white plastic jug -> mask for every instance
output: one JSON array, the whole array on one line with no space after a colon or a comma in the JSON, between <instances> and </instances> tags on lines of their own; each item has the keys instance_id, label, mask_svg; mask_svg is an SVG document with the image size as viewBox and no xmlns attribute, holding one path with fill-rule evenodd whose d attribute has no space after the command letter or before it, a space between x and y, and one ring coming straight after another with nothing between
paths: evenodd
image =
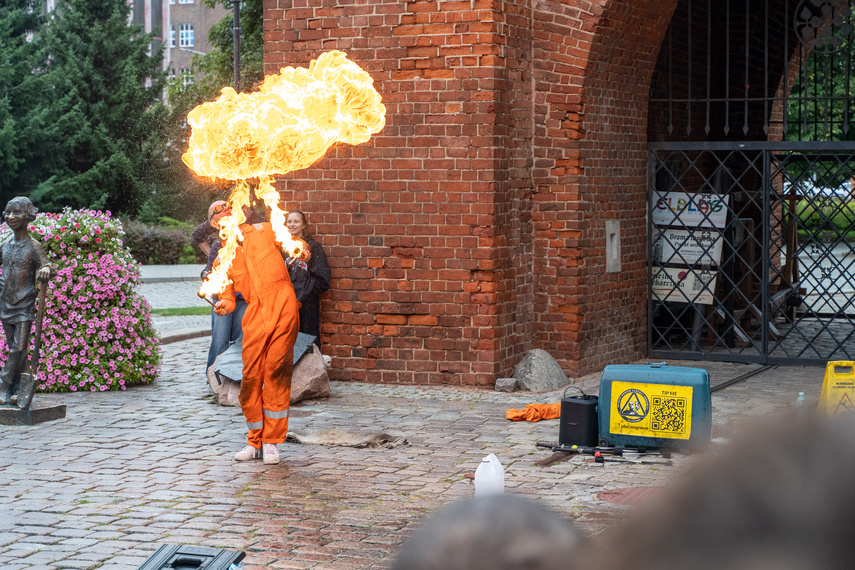
<instances>
[{"instance_id":1,"label":"white plastic jug","mask_svg":"<svg viewBox=\"0 0 855 570\"><path fill-rule=\"evenodd\" d=\"M504 470L498 459L493 453L483 458L475 473L474 483L476 496L491 494L503 494L504 490Z\"/></svg>"}]
</instances>

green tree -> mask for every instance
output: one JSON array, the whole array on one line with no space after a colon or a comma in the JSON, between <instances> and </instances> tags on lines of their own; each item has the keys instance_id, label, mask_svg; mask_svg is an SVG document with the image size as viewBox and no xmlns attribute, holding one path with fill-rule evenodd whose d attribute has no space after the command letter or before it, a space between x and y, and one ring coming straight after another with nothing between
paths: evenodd
<instances>
[{"instance_id":1,"label":"green tree","mask_svg":"<svg viewBox=\"0 0 855 570\"><path fill-rule=\"evenodd\" d=\"M173 113L173 124L185 127L184 120L188 112L198 104L215 99L224 87L234 87L234 72L233 15L229 14L211 27L209 38L212 48L208 54L193 56L192 70L198 81L185 87L180 77L174 80L168 86L169 100ZM240 21L241 25L240 62L241 90L251 89L264 79L263 66L263 11L262 0L244 0L241 4ZM203 4L211 8L218 4L231 9L231 0L202 0ZM185 131L181 134L185 138L190 135Z\"/></svg>"},{"instance_id":2,"label":"green tree","mask_svg":"<svg viewBox=\"0 0 855 570\"><path fill-rule=\"evenodd\" d=\"M233 14L229 14L211 28L209 35L212 51L204 56L194 57L194 70L203 73L195 89L207 100L217 95L224 86L234 86ZM250 90L264 79L263 64L263 7L262 0L242 0L240 8L240 69L241 91ZM212 7L218 4L230 9L232 8L232 0L202 0L205 5Z\"/></svg>"},{"instance_id":3,"label":"green tree","mask_svg":"<svg viewBox=\"0 0 855 570\"><path fill-rule=\"evenodd\" d=\"M234 87L233 42L233 17L230 13L210 29L209 40L213 48L208 54L193 56L192 70L197 79L196 83L185 86L181 77L170 81L167 88L170 113L167 136L171 142L169 164L175 166L171 173L171 183L168 188L150 197L142 206L139 217L143 222L156 223L167 215L184 221L202 218L211 201L228 197L232 185L229 181L221 180L215 181L195 175L181 160L181 155L185 150L190 134L186 119L188 113L198 104L216 99L223 87ZM262 16L263 8L261 0L244 0L241 4L241 84L244 90L251 89L263 80L263 43ZM218 4L231 8L231 0L203 0L203 4L211 8Z\"/></svg>"},{"instance_id":4,"label":"green tree","mask_svg":"<svg viewBox=\"0 0 855 570\"><path fill-rule=\"evenodd\" d=\"M4 203L15 195L28 193L38 185L37 165L43 157L44 142L39 126L44 118L35 102L42 97L43 83L39 74L33 72L42 66L45 56L40 44L32 39L43 23L39 0L5 0L0 6L0 199Z\"/></svg>"},{"instance_id":5,"label":"green tree","mask_svg":"<svg viewBox=\"0 0 855 570\"><path fill-rule=\"evenodd\" d=\"M166 187L168 169L167 139L163 135L168 113L166 107L159 101L165 85L165 74L162 70L162 50L150 55L152 34L144 35L139 27L128 25L130 6L125 0L60 0L39 37L49 56L41 77L48 95L41 102L45 122L43 128L51 153L51 161L42 164L42 180L29 197L43 209L58 210L65 206L103 208L123 213L135 213L146 198Z\"/></svg>"}]
</instances>

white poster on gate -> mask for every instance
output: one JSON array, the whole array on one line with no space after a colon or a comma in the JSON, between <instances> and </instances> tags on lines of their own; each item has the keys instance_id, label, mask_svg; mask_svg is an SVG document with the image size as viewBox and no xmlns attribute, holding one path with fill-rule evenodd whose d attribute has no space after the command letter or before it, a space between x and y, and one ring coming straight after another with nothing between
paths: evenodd
<instances>
[{"instance_id":1,"label":"white poster on gate","mask_svg":"<svg viewBox=\"0 0 855 570\"><path fill-rule=\"evenodd\" d=\"M657 229L653 247L654 257L659 263L684 264L719 265L721 260L723 239L721 234L716 230L693 230L665 229Z\"/></svg>"},{"instance_id":2,"label":"white poster on gate","mask_svg":"<svg viewBox=\"0 0 855 570\"><path fill-rule=\"evenodd\" d=\"M681 225L687 227L710 227L725 228L727 219L729 196L725 195L702 193L664 192L666 193L653 192L651 196L651 212L653 224L662 225Z\"/></svg>"},{"instance_id":3,"label":"white poster on gate","mask_svg":"<svg viewBox=\"0 0 855 570\"><path fill-rule=\"evenodd\" d=\"M709 305L713 303L714 299L715 286L717 278L717 271L695 270L684 268L661 268L653 268L653 275L652 298L661 301L679 302Z\"/></svg>"}]
</instances>

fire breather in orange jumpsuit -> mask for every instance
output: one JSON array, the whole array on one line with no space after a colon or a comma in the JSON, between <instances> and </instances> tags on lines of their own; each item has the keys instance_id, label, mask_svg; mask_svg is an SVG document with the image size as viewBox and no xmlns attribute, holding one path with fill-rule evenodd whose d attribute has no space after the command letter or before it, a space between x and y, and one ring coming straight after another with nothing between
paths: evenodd
<instances>
[{"instance_id":1,"label":"fire breather in orange jumpsuit","mask_svg":"<svg viewBox=\"0 0 855 570\"><path fill-rule=\"evenodd\" d=\"M235 309L234 291L240 292L248 304L241 324L243 329L242 351L243 373L239 397L248 428L248 444L259 449L263 443L277 444L285 442L287 434L294 346L299 330L299 304L289 277L286 265L280 253L270 223L249 225L245 224L240 227L244 240L238 248L228 274L233 282L220 296L220 300L225 301L227 313Z\"/></svg>"}]
</instances>

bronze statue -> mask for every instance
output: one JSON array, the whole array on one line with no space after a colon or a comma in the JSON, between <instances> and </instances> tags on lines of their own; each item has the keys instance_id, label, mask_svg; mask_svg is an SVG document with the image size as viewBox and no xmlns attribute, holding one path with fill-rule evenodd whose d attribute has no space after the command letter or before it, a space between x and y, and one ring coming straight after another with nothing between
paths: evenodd
<instances>
[{"instance_id":1,"label":"bronze statue","mask_svg":"<svg viewBox=\"0 0 855 570\"><path fill-rule=\"evenodd\" d=\"M37 363L39 349L41 317L44 311L44 293L53 272L41 244L29 236L28 226L35 219L38 211L27 197L16 197L9 201L3 213L4 220L13 233L12 237L0 246L0 266L2 270L0 277L0 319L9 349L8 358L0 373L0 405L14 404L23 409L28 408L35 389L35 369L28 368L27 355L30 334L35 316L35 306L37 295L37 278L42 284L42 292L39 296L40 312L37 325L36 340L33 362Z\"/></svg>"}]
</instances>

